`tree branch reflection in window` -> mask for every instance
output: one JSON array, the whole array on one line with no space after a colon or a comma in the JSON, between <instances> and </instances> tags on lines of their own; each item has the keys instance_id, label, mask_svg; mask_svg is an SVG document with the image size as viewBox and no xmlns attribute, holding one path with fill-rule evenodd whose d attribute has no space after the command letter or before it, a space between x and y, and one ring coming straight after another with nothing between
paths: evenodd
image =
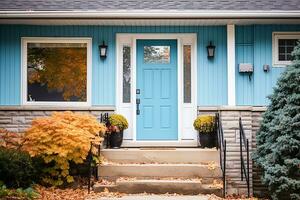
<instances>
[{"instance_id":1,"label":"tree branch reflection in window","mask_svg":"<svg viewBox=\"0 0 300 200\"><path fill-rule=\"evenodd\" d=\"M131 59L131 50L130 46L123 46L123 103L130 103L131 95Z\"/></svg>"},{"instance_id":2,"label":"tree branch reflection in window","mask_svg":"<svg viewBox=\"0 0 300 200\"><path fill-rule=\"evenodd\" d=\"M27 48L27 84L28 88L27 93L27 101L69 101L82 102L87 101L87 43L28 43Z\"/></svg>"},{"instance_id":3,"label":"tree branch reflection in window","mask_svg":"<svg viewBox=\"0 0 300 200\"><path fill-rule=\"evenodd\" d=\"M149 64L166 64L170 63L170 46L144 46L144 63Z\"/></svg>"},{"instance_id":4,"label":"tree branch reflection in window","mask_svg":"<svg viewBox=\"0 0 300 200\"><path fill-rule=\"evenodd\" d=\"M184 77L183 75L184 81L184 103L191 103L191 45L185 45L184 44L183 49L184 69Z\"/></svg>"}]
</instances>

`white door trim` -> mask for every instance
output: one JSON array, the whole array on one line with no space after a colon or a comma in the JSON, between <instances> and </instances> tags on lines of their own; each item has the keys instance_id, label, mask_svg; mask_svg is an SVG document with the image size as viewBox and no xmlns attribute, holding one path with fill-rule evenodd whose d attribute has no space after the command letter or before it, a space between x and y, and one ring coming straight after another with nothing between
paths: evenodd
<instances>
[{"instance_id":1,"label":"white door trim","mask_svg":"<svg viewBox=\"0 0 300 200\"><path fill-rule=\"evenodd\" d=\"M129 147L148 146L197 146L197 134L193 127L193 121L197 115L197 41L197 35L193 33L171 34L173 33L159 34L138 34L118 33L116 36L116 99L116 112L124 115L128 119L129 125L129 129L125 130L124 137L123 146ZM136 41L139 39L177 39L178 63L177 71L178 79L178 141L137 141L136 138L136 75ZM122 51L124 45L131 47L131 99L130 103L122 103L123 91L123 84ZM191 45L192 50L191 55L191 88L192 94L191 99L191 103L183 103L183 45Z\"/></svg>"}]
</instances>

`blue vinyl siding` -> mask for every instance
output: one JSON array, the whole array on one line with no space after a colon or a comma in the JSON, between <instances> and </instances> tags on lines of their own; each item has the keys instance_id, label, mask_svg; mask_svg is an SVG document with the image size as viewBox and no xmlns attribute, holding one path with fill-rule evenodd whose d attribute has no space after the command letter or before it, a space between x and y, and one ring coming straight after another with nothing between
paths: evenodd
<instances>
[{"instance_id":1,"label":"blue vinyl siding","mask_svg":"<svg viewBox=\"0 0 300 200\"><path fill-rule=\"evenodd\" d=\"M93 41L92 46L92 105L96 106L107 105L115 105L115 63L116 57L115 53L116 37L116 33L197 33L198 91L198 105L204 106L207 105L227 105L227 45L226 26L137 26L43 26L18 25L0 25L0 105L21 105L21 37L91 37ZM106 60L100 60L98 50L98 46L104 40L108 45L108 55ZM207 59L206 47L211 40L216 47L216 57L212 60Z\"/></svg>"},{"instance_id":2,"label":"blue vinyl siding","mask_svg":"<svg viewBox=\"0 0 300 200\"><path fill-rule=\"evenodd\" d=\"M236 29L236 99L237 105L250 105L263 106L268 104L268 99L265 97L272 93L273 88L275 85L277 80L280 75L285 69L285 67L272 67L272 32L287 32L300 31L300 25L251 25L247 26L237 26ZM254 71L251 82L249 80L248 75L243 75L238 72L238 63L252 63L254 66ZM267 63L270 67L270 72L263 72L263 65Z\"/></svg>"}]
</instances>

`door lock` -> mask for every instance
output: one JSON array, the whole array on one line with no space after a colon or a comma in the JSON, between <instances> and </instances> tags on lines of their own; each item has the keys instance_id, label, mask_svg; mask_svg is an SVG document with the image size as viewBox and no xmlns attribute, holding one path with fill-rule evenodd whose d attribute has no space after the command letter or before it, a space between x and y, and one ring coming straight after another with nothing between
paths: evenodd
<instances>
[{"instance_id":1,"label":"door lock","mask_svg":"<svg viewBox=\"0 0 300 200\"><path fill-rule=\"evenodd\" d=\"M138 97L136 100L136 114L139 115L140 115L140 111L139 107L140 103L140 99Z\"/></svg>"}]
</instances>

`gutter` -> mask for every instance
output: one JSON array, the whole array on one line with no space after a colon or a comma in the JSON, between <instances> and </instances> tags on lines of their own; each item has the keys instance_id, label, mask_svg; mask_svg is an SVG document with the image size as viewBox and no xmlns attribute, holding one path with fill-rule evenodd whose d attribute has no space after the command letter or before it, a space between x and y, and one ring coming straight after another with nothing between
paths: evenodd
<instances>
[{"instance_id":1,"label":"gutter","mask_svg":"<svg viewBox=\"0 0 300 200\"><path fill-rule=\"evenodd\" d=\"M124 10L116 11L118 10L110 11L78 11L73 11L0 11L0 19L67 19L133 19L300 19L300 11L296 10L292 11L232 11L212 10L208 11L202 10L194 11L196 10L186 10L182 11L176 10Z\"/></svg>"}]
</instances>

